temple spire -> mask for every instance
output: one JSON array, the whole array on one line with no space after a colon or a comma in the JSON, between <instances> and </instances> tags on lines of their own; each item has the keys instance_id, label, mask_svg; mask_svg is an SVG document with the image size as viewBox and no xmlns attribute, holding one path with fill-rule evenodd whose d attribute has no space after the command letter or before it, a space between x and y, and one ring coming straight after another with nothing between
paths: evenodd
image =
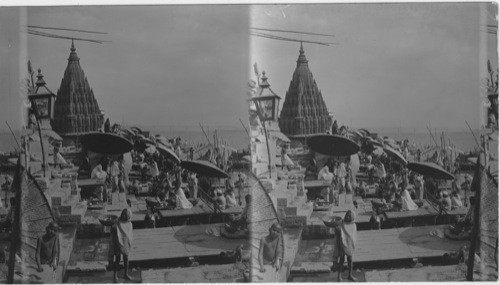
<instances>
[{"instance_id":1,"label":"temple spire","mask_svg":"<svg viewBox=\"0 0 500 285\"><path fill-rule=\"evenodd\" d=\"M299 52L299 56L297 62L297 66L301 65L302 64L307 65L308 61L306 57L304 52L302 40L301 42Z\"/></svg>"},{"instance_id":2,"label":"temple spire","mask_svg":"<svg viewBox=\"0 0 500 285\"><path fill-rule=\"evenodd\" d=\"M79 61L79 58L76 53L76 49L74 45L74 41L72 38L72 42L70 50L71 51L70 55L68 59L69 62L75 62Z\"/></svg>"},{"instance_id":3,"label":"temple spire","mask_svg":"<svg viewBox=\"0 0 500 285\"><path fill-rule=\"evenodd\" d=\"M80 65L73 39L72 39L69 58L60 87L57 93L57 99L54 106L54 118L52 122L53 130L57 132L64 137L74 138L85 133L98 131L103 123L103 115L100 110L92 88L89 84L87 79Z\"/></svg>"},{"instance_id":4,"label":"temple spire","mask_svg":"<svg viewBox=\"0 0 500 285\"><path fill-rule=\"evenodd\" d=\"M307 59L304 52L303 43L301 42L297 64L287 91L279 120L279 127L284 134L291 138L301 138L313 134L323 133L330 127L332 120L329 114L321 92L318 87L309 68Z\"/></svg>"}]
</instances>

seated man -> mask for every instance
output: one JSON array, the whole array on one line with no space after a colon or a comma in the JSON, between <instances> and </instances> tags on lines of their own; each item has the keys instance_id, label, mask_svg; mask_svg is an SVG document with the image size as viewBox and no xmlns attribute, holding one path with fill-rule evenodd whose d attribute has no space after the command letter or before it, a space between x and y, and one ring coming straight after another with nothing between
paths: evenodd
<instances>
[{"instance_id":1,"label":"seated man","mask_svg":"<svg viewBox=\"0 0 500 285\"><path fill-rule=\"evenodd\" d=\"M329 172L329 168L328 165L325 164L325 165L319 172L317 176L318 181L319 180L326 181L332 181L334 176L333 173Z\"/></svg>"},{"instance_id":2,"label":"seated man","mask_svg":"<svg viewBox=\"0 0 500 285\"><path fill-rule=\"evenodd\" d=\"M231 223L226 224L225 228L228 232L233 233L234 233L239 230L246 230L252 214L252 209L251 205L252 199L250 194L245 195L245 200L246 204L241 214L230 222Z\"/></svg>"},{"instance_id":3,"label":"seated man","mask_svg":"<svg viewBox=\"0 0 500 285\"><path fill-rule=\"evenodd\" d=\"M370 226L371 229L375 229L380 230L381 228L381 222L382 222L381 218L377 213L376 211L373 211L369 222Z\"/></svg>"},{"instance_id":4,"label":"seated man","mask_svg":"<svg viewBox=\"0 0 500 285\"><path fill-rule=\"evenodd\" d=\"M451 232L454 234L458 234L462 232L471 230L473 222L474 216L474 197L470 197L469 200L469 208L465 217L459 220L458 220L456 224L450 227Z\"/></svg>"},{"instance_id":5,"label":"seated man","mask_svg":"<svg viewBox=\"0 0 500 285\"><path fill-rule=\"evenodd\" d=\"M42 236L38 238L36 251L36 255L37 271L42 273L43 269L42 264L48 264L56 271L59 259L60 248L59 239L57 233L58 226L55 222L51 222L46 228L46 233Z\"/></svg>"},{"instance_id":6,"label":"seated man","mask_svg":"<svg viewBox=\"0 0 500 285\"><path fill-rule=\"evenodd\" d=\"M193 207L193 204L189 201L185 195L184 189L182 189L180 180L177 180L176 183L176 193L175 191L176 199L176 208L179 209L189 209Z\"/></svg>"},{"instance_id":7,"label":"seated man","mask_svg":"<svg viewBox=\"0 0 500 285\"><path fill-rule=\"evenodd\" d=\"M281 267L282 263L282 254L283 242L281 236L282 226L278 223L274 223L269 230L269 234L261 238L259 250L259 254L258 258L260 267L260 272L266 272L264 265L270 265L278 271Z\"/></svg>"},{"instance_id":8,"label":"seated man","mask_svg":"<svg viewBox=\"0 0 500 285\"><path fill-rule=\"evenodd\" d=\"M458 191L454 191L452 194L451 199L451 203L452 209L460 208L464 206L463 205L460 195Z\"/></svg>"},{"instance_id":9,"label":"seated man","mask_svg":"<svg viewBox=\"0 0 500 285\"><path fill-rule=\"evenodd\" d=\"M380 161L379 160L375 166L375 174L379 181L385 179L386 175L386 172L384 164Z\"/></svg>"},{"instance_id":10,"label":"seated man","mask_svg":"<svg viewBox=\"0 0 500 285\"><path fill-rule=\"evenodd\" d=\"M407 189L405 189L401 191L401 210L404 211L409 211L416 210L419 208L417 204L414 202L409 193Z\"/></svg>"},{"instance_id":11,"label":"seated man","mask_svg":"<svg viewBox=\"0 0 500 285\"><path fill-rule=\"evenodd\" d=\"M147 211L147 213L144 219L144 221L146 228L155 228L156 224L156 215L151 208L148 208Z\"/></svg>"},{"instance_id":12,"label":"seated man","mask_svg":"<svg viewBox=\"0 0 500 285\"><path fill-rule=\"evenodd\" d=\"M97 164L92 171L91 176L92 179L106 179L107 175L107 174L103 169L101 164Z\"/></svg>"},{"instance_id":13,"label":"seated man","mask_svg":"<svg viewBox=\"0 0 500 285\"><path fill-rule=\"evenodd\" d=\"M450 211L452 206L452 202L450 197L447 191L443 191L442 194L442 200L441 198L442 208L443 210Z\"/></svg>"},{"instance_id":14,"label":"seated man","mask_svg":"<svg viewBox=\"0 0 500 285\"><path fill-rule=\"evenodd\" d=\"M316 161L313 159L312 158L309 164L306 168L305 176L305 180L315 180L317 177L317 168Z\"/></svg>"},{"instance_id":15,"label":"seated man","mask_svg":"<svg viewBox=\"0 0 500 285\"><path fill-rule=\"evenodd\" d=\"M238 205L235 195L234 190L234 188L230 188L226 191L225 195L226 201L226 208L229 208L234 207Z\"/></svg>"},{"instance_id":16,"label":"seated man","mask_svg":"<svg viewBox=\"0 0 500 285\"><path fill-rule=\"evenodd\" d=\"M226 207L226 198L223 194L223 191L220 189L219 189L215 191L215 195L216 195L215 201L220 210L224 210Z\"/></svg>"},{"instance_id":17,"label":"seated man","mask_svg":"<svg viewBox=\"0 0 500 285\"><path fill-rule=\"evenodd\" d=\"M137 179L134 179L132 184L129 187L129 192L128 190L129 194L131 194L138 195L140 191L140 187L139 183Z\"/></svg>"}]
</instances>

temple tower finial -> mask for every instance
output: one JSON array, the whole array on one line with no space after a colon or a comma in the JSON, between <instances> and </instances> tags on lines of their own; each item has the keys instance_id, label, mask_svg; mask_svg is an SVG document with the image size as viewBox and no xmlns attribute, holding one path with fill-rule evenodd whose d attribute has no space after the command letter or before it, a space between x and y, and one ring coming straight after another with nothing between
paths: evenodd
<instances>
[{"instance_id":1,"label":"temple tower finial","mask_svg":"<svg viewBox=\"0 0 500 285\"><path fill-rule=\"evenodd\" d=\"M301 40L300 44L299 55L297 62L298 65L304 64L307 65L308 61L305 55L305 53L303 47L303 43Z\"/></svg>"},{"instance_id":2,"label":"temple tower finial","mask_svg":"<svg viewBox=\"0 0 500 285\"><path fill-rule=\"evenodd\" d=\"M70 50L71 50L70 55L68 59L69 62L72 62L79 61L79 58L76 53L76 49L74 45L74 39L72 39L71 47Z\"/></svg>"}]
</instances>

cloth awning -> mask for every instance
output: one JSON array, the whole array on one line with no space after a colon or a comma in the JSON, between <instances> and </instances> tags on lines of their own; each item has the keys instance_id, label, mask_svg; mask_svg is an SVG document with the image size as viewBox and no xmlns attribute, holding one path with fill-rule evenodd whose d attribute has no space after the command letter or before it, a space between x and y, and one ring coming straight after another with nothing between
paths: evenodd
<instances>
[{"instance_id":1,"label":"cloth awning","mask_svg":"<svg viewBox=\"0 0 500 285\"><path fill-rule=\"evenodd\" d=\"M454 176L450 173L442 168L438 165L434 163L422 162L410 162L407 166L409 170L411 170L420 174L431 177L436 179L453 180Z\"/></svg>"}]
</instances>

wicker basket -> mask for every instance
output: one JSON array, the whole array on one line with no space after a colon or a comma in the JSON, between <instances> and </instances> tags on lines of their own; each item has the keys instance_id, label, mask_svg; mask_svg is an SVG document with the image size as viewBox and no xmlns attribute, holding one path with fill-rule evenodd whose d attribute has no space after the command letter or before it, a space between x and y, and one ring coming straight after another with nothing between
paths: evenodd
<instances>
[{"instance_id":1,"label":"wicker basket","mask_svg":"<svg viewBox=\"0 0 500 285\"><path fill-rule=\"evenodd\" d=\"M335 227L339 226L342 221L342 218L338 216L332 216L332 217L324 219L323 222L327 227Z\"/></svg>"},{"instance_id":2,"label":"wicker basket","mask_svg":"<svg viewBox=\"0 0 500 285\"><path fill-rule=\"evenodd\" d=\"M109 215L110 214L106 215L101 215L98 219L102 225L106 226L110 226L114 225L117 221L118 220L118 216L114 215Z\"/></svg>"}]
</instances>

